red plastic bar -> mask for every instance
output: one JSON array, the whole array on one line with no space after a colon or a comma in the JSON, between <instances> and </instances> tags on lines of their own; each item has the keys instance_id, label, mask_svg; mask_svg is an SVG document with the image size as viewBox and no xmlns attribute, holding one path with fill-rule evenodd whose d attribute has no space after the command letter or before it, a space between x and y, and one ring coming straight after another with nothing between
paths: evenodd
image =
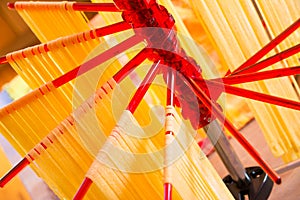
<instances>
[{"instance_id":1,"label":"red plastic bar","mask_svg":"<svg viewBox=\"0 0 300 200\"><path fill-rule=\"evenodd\" d=\"M262 168L270 177L273 181L279 184L281 183L281 179L280 177L267 163L259 154L256 150L246 139L231 123L223 114L219 107L213 102L197 84L194 80L190 79L192 78L187 77L188 82L189 82L198 98L199 98L206 107L210 109L213 114L214 115L221 121L223 121L225 127L237 140L245 149L256 161Z\"/></svg>"},{"instance_id":2,"label":"red plastic bar","mask_svg":"<svg viewBox=\"0 0 300 200\"><path fill-rule=\"evenodd\" d=\"M91 186L93 182L92 180L86 177L85 178L80 187L79 188L79 189L73 198L73 200L82 200Z\"/></svg>"},{"instance_id":3,"label":"red plastic bar","mask_svg":"<svg viewBox=\"0 0 300 200\"><path fill-rule=\"evenodd\" d=\"M166 102L168 106L174 106L175 92L175 75L173 70L171 69L173 68L169 68L167 73L167 77L166 81L167 85L167 102ZM172 184L170 183L165 182L164 185L164 200L172 200ZM171 134L173 135L174 133L170 131L166 131L165 135L166 134ZM169 153L170 152L165 152L165 156L167 157ZM169 164L168 162L167 164Z\"/></svg>"},{"instance_id":4,"label":"red plastic bar","mask_svg":"<svg viewBox=\"0 0 300 200\"><path fill-rule=\"evenodd\" d=\"M115 33L127 30L131 28L132 28L132 26L125 22L119 22L117 23L103 27L95 29L95 32L97 37L101 37L109 35ZM4 57L0 57L0 64L4 64L8 62L7 61L6 56L2 56ZM49 49L46 42L44 45L44 48L45 52L49 52ZM93 30L91 30L91 34L93 34ZM78 33L78 35L82 34L83 33Z\"/></svg>"},{"instance_id":5,"label":"red plastic bar","mask_svg":"<svg viewBox=\"0 0 300 200\"><path fill-rule=\"evenodd\" d=\"M122 21L124 22L119 22L114 24L99 28L95 29L96 35L97 37L101 37L109 35L115 33L130 29L131 27L132 29L132 26L128 24L129 23Z\"/></svg>"},{"instance_id":6,"label":"red plastic bar","mask_svg":"<svg viewBox=\"0 0 300 200\"><path fill-rule=\"evenodd\" d=\"M119 83L134 69L144 61L152 50L147 48L145 48L140 52L132 59L125 65L121 68L119 72L116 73L113 77L114 80L118 83Z\"/></svg>"},{"instance_id":7,"label":"red plastic bar","mask_svg":"<svg viewBox=\"0 0 300 200\"><path fill-rule=\"evenodd\" d=\"M175 74L174 74L172 69L170 69L172 68L168 69L168 73L166 83L167 81L167 103L166 101L167 105L169 105L174 106L175 102L174 104L175 94Z\"/></svg>"},{"instance_id":8,"label":"red plastic bar","mask_svg":"<svg viewBox=\"0 0 300 200\"><path fill-rule=\"evenodd\" d=\"M112 58L130 48L143 41L143 38L140 37L135 35L130 38L129 38L113 47L96 56L80 66L77 67L58 78L52 81L53 85L57 88L66 83L83 74L97 66Z\"/></svg>"},{"instance_id":9,"label":"red plastic bar","mask_svg":"<svg viewBox=\"0 0 300 200\"><path fill-rule=\"evenodd\" d=\"M232 86L220 83L221 82L206 81L206 84L210 85L208 86L213 86L221 88L225 88L225 92L231 94L232 94L250 99L272 104L288 108L298 110L300 110L300 102L295 101L278 97L261 93L257 92Z\"/></svg>"},{"instance_id":10,"label":"red plastic bar","mask_svg":"<svg viewBox=\"0 0 300 200\"><path fill-rule=\"evenodd\" d=\"M27 158L25 157L5 175L1 178L0 183L0 187L2 188L14 177L27 166L31 163L27 160Z\"/></svg>"},{"instance_id":11,"label":"red plastic bar","mask_svg":"<svg viewBox=\"0 0 300 200\"><path fill-rule=\"evenodd\" d=\"M284 59L285 59L295 54L300 52L300 44L299 44L295 46L279 53L264 60L260 62L250 66L245 67L237 72L236 73L232 73L231 75L242 74L254 72L261 70Z\"/></svg>"},{"instance_id":12,"label":"red plastic bar","mask_svg":"<svg viewBox=\"0 0 300 200\"><path fill-rule=\"evenodd\" d=\"M132 113L134 113L146 93L151 85L159 70L160 61L158 61L154 63L149 71L146 75L142 82L129 103L127 110L128 110Z\"/></svg>"},{"instance_id":13,"label":"red plastic bar","mask_svg":"<svg viewBox=\"0 0 300 200\"><path fill-rule=\"evenodd\" d=\"M114 3L92 3L78 2L74 2L72 8L76 11L94 12L121 12L116 6ZM8 8L11 9L15 9L15 2L8 2L7 5ZM55 3L52 4L55 5Z\"/></svg>"},{"instance_id":14,"label":"red plastic bar","mask_svg":"<svg viewBox=\"0 0 300 200\"><path fill-rule=\"evenodd\" d=\"M4 57L0 57L0 64L4 64L8 62L7 61L6 56L2 56Z\"/></svg>"},{"instance_id":15,"label":"red plastic bar","mask_svg":"<svg viewBox=\"0 0 300 200\"><path fill-rule=\"evenodd\" d=\"M91 3L77 2L73 4L73 9L77 11L94 12L120 12L122 11L118 9L114 3Z\"/></svg>"},{"instance_id":16,"label":"red plastic bar","mask_svg":"<svg viewBox=\"0 0 300 200\"><path fill-rule=\"evenodd\" d=\"M164 183L164 192L165 190L164 196L164 200L172 200L172 185L169 183Z\"/></svg>"},{"instance_id":17,"label":"red plastic bar","mask_svg":"<svg viewBox=\"0 0 300 200\"><path fill-rule=\"evenodd\" d=\"M255 54L239 67L230 74L231 75L233 75L239 73L239 71L251 65L252 65L258 61L268 53L292 33L300 27L300 18L290 26L284 31L271 41L265 46Z\"/></svg>"},{"instance_id":18,"label":"red plastic bar","mask_svg":"<svg viewBox=\"0 0 300 200\"><path fill-rule=\"evenodd\" d=\"M250 73L248 74L235 75L222 78L212 79L211 81L217 82L221 82L224 84L230 84L228 85L237 84L252 82L256 81L269 79L282 77L287 76L295 75L300 74L300 66L294 66L296 67L291 67L287 68L270 70L261 72Z\"/></svg>"}]
</instances>

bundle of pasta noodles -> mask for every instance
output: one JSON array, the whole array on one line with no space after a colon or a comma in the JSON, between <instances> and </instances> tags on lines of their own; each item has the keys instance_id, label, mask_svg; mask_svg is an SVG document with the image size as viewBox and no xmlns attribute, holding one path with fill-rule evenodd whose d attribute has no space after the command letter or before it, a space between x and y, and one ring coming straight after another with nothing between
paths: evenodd
<instances>
[{"instance_id":1,"label":"bundle of pasta noodles","mask_svg":"<svg viewBox=\"0 0 300 200\"><path fill-rule=\"evenodd\" d=\"M41 42L45 42L56 39L62 36L67 36L76 33L85 31L91 28L88 24L88 20L83 12L74 11L72 7L74 2L57 2L54 4L50 4L46 2L25 1L19 2L18 1L14 3L14 7L19 14L26 23Z\"/></svg>"},{"instance_id":2,"label":"bundle of pasta noodles","mask_svg":"<svg viewBox=\"0 0 300 200\"><path fill-rule=\"evenodd\" d=\"M295 1L275 1L271 3L267 1L236 1L218 1L201 0L197 1L188 1L192 6L198 18L202 23L207 33L212 39L219 54L227 65L233 71L255 53L268 43L272 37L277 35L299 17L299 2ZM292 110L253 101L248 101L256 119L263 131L266 140L275 156L280 157L286 162L288 162L299 158L300 138L298 132L300 124L298 122L300 112ZM299 89L297 85L292 83L289 77L268 80L244 84L243 87L252 89L266 94L270 94L295 100L299 100L297 92ZM296 44L299 40L299 29L284 43L268 55L269 56L279 51L281 51ZM281 68L285 67L287 63L291 66L300 65L297 61L297 54L284 62L272 66L267 69Z\"/></svg>"},{"instance_id":3,"label":"bundle of pasta noodles","mask_svg":"<svg viewBox=\"0 0 300 200\"><path fill-rule=\"evenodd\" d=\"M195 141L193 137L195 131L181 119L174 107L167 105L166 110L165 132L171 131L175 135L169 134L165 135L165 143L161 143L163 133L159 136L143 139L133 136L146 136L149 134L139 127L135 127L137 122L134 116L127 110L125 110L117 124L98 153L86 176L96 183L99 188L104 188L105 194L103 194L105 199L147 199L151 198L158 199L163 199L163 193L162 180L173 185L173 199L232 199L232 196L224 186L215 170L211 170L212 166ZM125 185L125 187L120 187L120 185ZM113 185L117 187L111 187Z\"/></svg>"},{"instance_id":4,"label":"bundle of pasta noodles","mask_svg":"<svg viewBox=\"0 0 300 200\"><path fill-rule=\"evenodd\" d=\"M192 138L195 133L191 133L173 108L167 108L167 123L172 125L167 127L179 135L171 139L174 143L176 152L169 151L168 155L174 157L164 157L161 149L168 148L164 142L165 132L163 128L164 119L161 115L161 110L155 111L152 106L165 100L164 94L167 88L151 87L152 93L141 102L134 115L125 110L129 100L136 88L136 82L129 76L121 81L115 77L116 72L122 69L122 60L119 56L114 62L108 62L109 58L105 53L112 51L117 54L112 42L100 39L94 30L86 30L85 18L82 13L73 12L69 3L58 4L57 8L50 7L51 3L19 2L15 6L41 40L46 43L12 53L7 56L7 60L14 68L34 90L0 110L0 131L10 142L24 158L18 166L30 165L45 181L60 198L70 199L75 194L86 174L96 182L86 195L86 199L111 198L127 198L146 199L163 196L163 177L174 185L174 199L182 199L201 198L208 199L232 199L231 195L213 167ZM142 64L147 64L145 55L147 51L143 50L135 54L131 52L125 55L131 56ZM88 70L84 68L82 73L79 65L85 66L94 63L93 69ZM83 75L72 81L76 76L67 77L75 71ZM115 149L121 149L128 157L119 157L124 154L115 154ZM80 27L81 21L83 28L79 30L74 28L66 28L66 24ZM143 163L137 161L140 154L147 156ZM104 58L98 68L94 61ZM54 23L55 28L51 29L51 24L43 20L62 23ZM71 32L59 34L62 29L67 29ZM146 170L134 171L144 166ZM164 169L164 161L169 170ZM100 43L96 50L91 50ZM139 76L145 75L140 70ZM112 143L116 148L109 148ZM63 10L57 13L55 9ZM37 30L40 25L42 31ZM132 63L128 62L124 68Z\"/></svg>"}]
</instances>

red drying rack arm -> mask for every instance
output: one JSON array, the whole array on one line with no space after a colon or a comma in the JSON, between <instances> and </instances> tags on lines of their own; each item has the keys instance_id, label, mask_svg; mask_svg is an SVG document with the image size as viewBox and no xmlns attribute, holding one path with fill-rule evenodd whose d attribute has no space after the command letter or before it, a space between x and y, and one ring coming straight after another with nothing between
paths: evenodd
<instances>
[{"instance_id":1,"label":"red drying rack arm","mask_svg":"<svg viewBox=\"0 0 300 200\"><path fill-rule=\"evenodd\" d=\"M95 30L97 37L101 37L109 35L115 33L130 29L131 27L132 29L132 26L126 22L122 21L124 22L120 22L110 25L100 28L95 29Z\"/></svg>"},{"instance_id":2,"label":"red drying rack arm","mask_svg":"<svg viewBox=\"0 0 300 200\"><path fill-rule=\"evenodd\" d=\"M120 12L122 11L118 9L114 3L91 3L79 2L75 2L74 4L73 2L72 8L76 11L93 12ZM8 8L11 9L15 9L15 3L13 2L8 2L7 5ZM53 4L55 4L54 2Z\"/></svg>"},{"instance_id":3,"label":"red drying rack arm","mask_svg":"<svg viewBox=\"0 0 300 200\"><path fill-rule=\"evenodd\" d=\"M142 50L132 59L125 65L121 68L119 72L116 73L113 77L114 80L118 83L120 83L127 75L144 61L152 50L148 48L145 48Z\"/></svg>"},{"instance_id":4,"label":"red drying rack arm","mask_svg":"<svg viewBox=\"0 0 300 200\"><path fill-rule=\"evenodd\" d=\"M160 61L158 61L154 63L149 71L146 75L129 103L127 109L128 110L132 113L134 113L146 93L151 85L158 72L160 64Z\"/></svg>"},{"instance_id":5,"label":"red drying rack arm","mask_svg":"<svg viewBox=\"0 0 300 200\"><path fill-rule=\"evenodd\" d=\"M216 82L221 82L224 84L229 84L229 85L246 83L251 82L262 80L265 80L275 78L300 74L300 66L294 66L296 67L292 67L280 69L269 70L261 72L250 73L238 75L235 75L222 78L211 79L211 81Z\"/></svg>"},{"instance_id":6,"label":"red drying rack arm","mask_svg":"<svg viewBox=\"0 0 300 200\"><path fill-rule=\"evenodd\" d=\"M91 186L93 182L90 178L86 177L85 177L84 181L82 183L79 188L80 188L76 193L74 197L73 196L73 200L82 200L88 191Z\"/></svg>"},{"instance_id":7,"label":"red drying rack arm","mask_svg":"<svg viewBox=\"0 0 300 200\"><path fill-rule=\"evenodd\" d=\"M166 79L167 85L167 103L166 101L167 106L174 106L175 102L174 103L175 97L175 73L171 67L169 67L167 73L167 81ZM172 200L172 187L173 189L172 183L166 182L164 184L164 200ZM170 131L166 131L165 133L166 135L169 134L174 135L174 133ZM166 151L165 157L170 156ZM168 164L170 163L165 163Z\"/></svg>"},{"instance_id":8,"label":"red drying rack arm","mask_svg":"<svg viewBox=\"0 0 300 200\"><path fill-rule=\"evenodd\" d=\"M265 46L255 54L239 67L236 69L230 74L228 75L234 75L238 73L239 73L239 71L251 65L252 65L258 61L274 48L286 38L296 30L300 27L300 18L290 26L284 31L271 41Z\"/></svg>"},{"instance_id":9,"label":"red drying rack arm","mask_svg":"<svg viewBox=\"0 0 300 200\"><path fill-rule=\"evenodd\" d=\"M4 57L0 57L0 64L4 64L8 62L7 61L6 56L2 56Z\"/></svg>"},{"instance_id":10,"label":"red drying rack arm","mask_svg":"<svg viewBox=\"0 0 300 200\"><path fill-rule=\"evenodd\" d=\"M132 28L133 27L126 22L119 22L117 23L103 27L95 29L95 30L90 30L90 33L92 36L94 31L95 31L97 37L101 37L105 36L119 32L127 30ZM0 64L4 64L8 62L6 58L6 56L2 56L4 57L0 57ZM45 43L43 49L44 47L45 52L49 52L50 51L48 47L47 43ZM75 34L78 35L82 34L85 32L80 32L82 33Z\"/></svg>"},{"instance_id":11,"label":"red drying rack arm","mask_svg":"<svg viewBox=\"0 0 300 200\"><path fill-rule=\"evenodd\" d=\"M73 9L77 11L94 12L120 12L122 11L118 9L114 3L91 3L79 2L75 2L77 3L73 3Z\"/></svg>"},{"instance_id":12,"label":"red drying rack arm","mask_svg":"<svg viewBox=\"0 0 300 200\"><path fill-rule=\"evenodd\" d=\"M250 66L248 66L240 70L236 73L233 73L232 75L249 73L254 72L256 72L274 64L293 55L300 52L300 44L297 45L279 53L268 58Z\"/></svg>"},{"instance_id":13,"label":"red drying rack arm","mask_svg":"<svg viewBox=\"0 0 300 200\"><path fill-rule=\"evenodd\" d=\"M5 175L0 179L0 187L2 188L14 177L28 165L30 164L30 163L26 157L24 158L16 165Z\"/></svg>"},{"instance_id":14,"label":"red drying rack arm","mask_svg":"<svg viewBox=\"0 0 300 200\"><path fill-rule=\"evenodd\" d=\"M243 97L259 101L276 105L292 109L299 110L300 110L300 102L295 101L278 97L261 93L257 92L232 86L220 83L221 82L206 81L206 83L210 86L220 88L224 88L226 93L232 94Z\"/></svg>"},{"instance_id":15,"label":"red drying rack arm","mask_svg":"<svg viewBox=\"0 0 300 200\"><path fill-rule=\"evenodd\" d=\"M174 106L175 102L174 103L175 99L175 71L170 67L168 70L167 78L166 83L167 81L167 105Z\"/></svg>"},{"instance_id":16,"label":"red drying rack arm","mask_svg":"<svg viewBox=\"0 0 300 200\"><path fill-rule=\"evenodd\" d=\"M210 109L213 115L214 115L221 121L223 121L225 127L237 140L244 148L256 161L262 168L270 177L273 181L279 184L281 183L281 179L280 177L269 165L259 154L255 149L245 138L231 123L223 114L219 107L213 102L197 84L195 81L188 77L186 77L188 82L192 87L196 95L208 109Z\"/></svg>"},{"instance_id":17,"label":"red drying rack arm","mask_svg":"<svg viewBox=\"0 0 300 200\"><path fill-rule=\"evenodd\" d=\"M111 48L96 56L80 66L77 67L58 78L52 81L53 84L56 88L68 82L92 69L102 63L112 58L130 48L143 41L144 39L140 37L135 35L118 44Z\"/></svg>"},{"instance_id":18,"label":"red drying rack arm","mask_svg":"<svg viewBox=\"0 0 300 200\"><path fill-rule=\"evenodd\" d=\"M170 183L164 183L164 200L172 200L172 184Z\"/></svg>"}]
</instances>

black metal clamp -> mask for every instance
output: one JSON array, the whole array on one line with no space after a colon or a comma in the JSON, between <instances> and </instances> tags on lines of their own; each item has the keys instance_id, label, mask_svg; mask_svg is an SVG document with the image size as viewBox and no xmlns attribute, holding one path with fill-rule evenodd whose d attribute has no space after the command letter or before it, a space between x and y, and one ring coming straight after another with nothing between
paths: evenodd
<instances>
[{"instance_id":1,"label":"black metal clamp","mask_svg":"<svg viewBox=\"0 0 300 200\"><path fill-rule=\"evenodd\" d=\"M206 132L208 137L214 146L215 149L229 173L223 180L229 190L232 194L236 200L244 200L247 195L249 200L264 200L268 199L273 187L273 182L265 172L259 167L250 167L245 169L242 164L232 147L217 121L214 121L204 128Z\"/></svg>"}]
</instances>

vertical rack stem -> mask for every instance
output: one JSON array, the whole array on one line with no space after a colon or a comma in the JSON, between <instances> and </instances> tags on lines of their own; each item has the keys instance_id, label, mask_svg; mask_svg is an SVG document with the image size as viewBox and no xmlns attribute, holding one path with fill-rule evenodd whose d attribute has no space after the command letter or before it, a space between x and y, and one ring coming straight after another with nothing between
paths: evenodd
<instances>
[{"instance_id":1,"label":"vertical rack stem","mask_svg":"<svg viewBox=\"0 0 300 200\"><path fill-rule=\"evenodd\" d=\"M215 120L205 127L204 128L206 132L208 137L213 145L216 151L223 162L224 165L234 181L241 185L245 185L249 184L250 179L246 173L244 168L235 151L234 151L225 134L216 120Z\"/></svg>"},{"instance_id":2,"label":"vertical rack stem","mask_svg":"<svg viewBox=\"0 0 300 200\"><path fill-rule=\"evenodd\" d=\"M171 67L168 69L167 76L167 81L166 79L167 85L167 97L166 102L167 106L174 106L175 85L175 72ZM170 178L167 178L165 177L164 190L164 200L172 200L172 183L166 181ZM172 153L168 150L168 147L166 147L165 150L165 163L164 176L173 176L172 175L172 173L167 170L170 170L170 163L166 162L170 159L167 158L171 155L168 154ZM171 131L166 131L166 136L169 135L169 134L174 136L174 133L170 132ZM166 142L168 138L169 137L166 137Z\"/></svg>"}]
</instances>

